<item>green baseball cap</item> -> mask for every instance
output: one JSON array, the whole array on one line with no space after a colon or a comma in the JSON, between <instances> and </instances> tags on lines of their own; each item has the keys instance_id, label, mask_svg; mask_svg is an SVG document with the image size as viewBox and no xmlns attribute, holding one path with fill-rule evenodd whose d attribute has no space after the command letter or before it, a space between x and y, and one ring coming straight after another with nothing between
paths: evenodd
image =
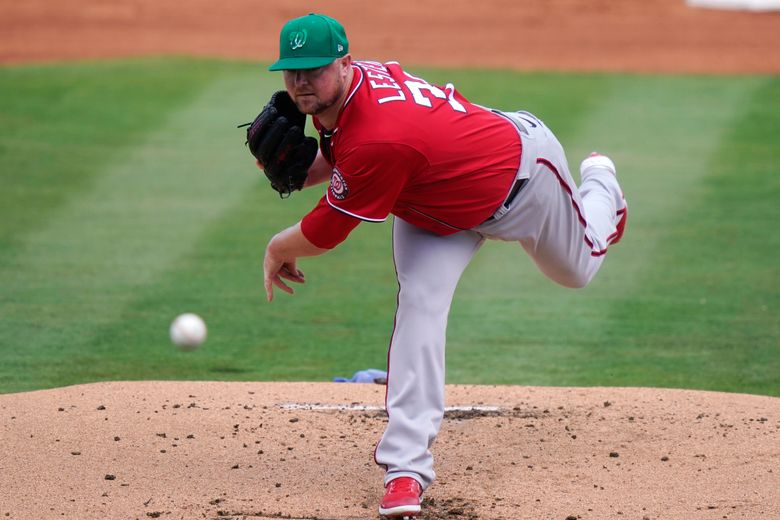
<instances>
[{"instance_id":1,"label":"green baseball cap","mask_svg":"<svg viewBox=\"0 0 780 520\"><path fill-rule=\"evenodd\" d=\"M336 19L320 14L311 13L305 16L288 21L283 27L280 34L280 59L269 67L270 71L318 68L331 63L349 52L349 44L343 27Z\"/></svg>"}]
</instances>

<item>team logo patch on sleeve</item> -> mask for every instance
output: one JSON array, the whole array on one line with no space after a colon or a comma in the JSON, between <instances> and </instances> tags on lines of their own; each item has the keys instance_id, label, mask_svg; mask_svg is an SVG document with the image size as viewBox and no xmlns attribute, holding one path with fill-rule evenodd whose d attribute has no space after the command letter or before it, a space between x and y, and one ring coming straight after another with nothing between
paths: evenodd
<instances>
[{"instance_id":1,"label":"team logo patch on sleeve","mask_svg":"<svg viewBox=\"0 0 780 520\"><path fill-rule=\"evenodd\" d=\"M334 168L330 184L330 190L333 196L338 200L342 200L346 198L349 192L347 184L343 176L338 170Z\"/></svg>"}]
</instances>

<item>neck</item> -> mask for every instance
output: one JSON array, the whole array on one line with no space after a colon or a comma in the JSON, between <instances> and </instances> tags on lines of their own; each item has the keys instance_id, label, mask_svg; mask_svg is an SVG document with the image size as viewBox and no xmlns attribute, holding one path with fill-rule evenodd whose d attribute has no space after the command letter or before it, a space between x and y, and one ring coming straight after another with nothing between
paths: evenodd
<instances>
[{"instance_id":1,"label":"neck","mask_svg":"<svg viewBox=\"0 0 780 520\"><path fill-rule=\"evenodd\" d=\"M354 69L350 66L344 83L345 87L343 91L339 97L337 102L321 113L316 116L323 127L328 130L334 130L341 109L345 103L350 92L354 73Z\"/></svg>"}]
</instances>

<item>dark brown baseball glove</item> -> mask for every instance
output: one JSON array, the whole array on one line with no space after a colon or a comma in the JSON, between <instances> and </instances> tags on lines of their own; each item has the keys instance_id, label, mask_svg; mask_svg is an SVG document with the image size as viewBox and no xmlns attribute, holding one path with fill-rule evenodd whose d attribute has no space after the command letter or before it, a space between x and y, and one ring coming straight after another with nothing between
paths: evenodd
<instances>
[{"instance_id":1,"label":"dark brown baseball glove","mask_svg":"<svg viewBox=\"0 0 780 520\"><path fill-rule=\"evenodd\" d=\"M247 126L246 142L252 155L260 162L273 188L284 198L289 197L293 191L302 189L309 169L316 156L318 147L317 140L311 137L306 137L303 131L307 117L299 111L286 91L277 91L252 123L248 123L239 127Z\"/></svg>"}]
</instances>

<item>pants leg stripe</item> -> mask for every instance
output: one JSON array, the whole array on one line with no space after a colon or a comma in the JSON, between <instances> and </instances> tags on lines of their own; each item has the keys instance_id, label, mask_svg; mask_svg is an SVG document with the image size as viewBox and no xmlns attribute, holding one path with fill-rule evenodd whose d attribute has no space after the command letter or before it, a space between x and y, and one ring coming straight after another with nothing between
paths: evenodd
<instances>
[{"instance_id":1,"label":"pants leg stripe","mask_svg":"<svg viewBox=\"0 0 780 520\"><path fill-rule=\"evenodd\" d=\"M396 296L396 312L394 318L392 332L391 331L387 352L387 376L385 388L385 409L389 419L390 411L387 406L388 394L390 386L390 358L393 338L395 334L397 324L399 303L401 288L398 276L398 270L394 252L393 257L394 268L396 275L396 280L398 284L398 290ZM376 442L373 455L375 464L387 471L388 467L384 464L380 464L377 459L377 451L382 437ZM392 225L395 226L395 220Z\"/></svg>"},{"instance_id":2,"label":"pants leg stripe","mask_svg":"<svg viewBox=\"0 0 780 520\"><path fill-rule=\"evenodd\" d=\"M555 166L549 161L543 158L537 158L536 162L548 168L557 178L560 184L571 200L571 203L577 214L579 221L585 230L587 230L587 222L583 215L579 206L573 196L572 188L567 184ZM594 245L593 241L584 233L584 242L592 249L591 256L602 256L607 252L607 248L600 250L593 249Z\"/></svg>"}]
</instances>

